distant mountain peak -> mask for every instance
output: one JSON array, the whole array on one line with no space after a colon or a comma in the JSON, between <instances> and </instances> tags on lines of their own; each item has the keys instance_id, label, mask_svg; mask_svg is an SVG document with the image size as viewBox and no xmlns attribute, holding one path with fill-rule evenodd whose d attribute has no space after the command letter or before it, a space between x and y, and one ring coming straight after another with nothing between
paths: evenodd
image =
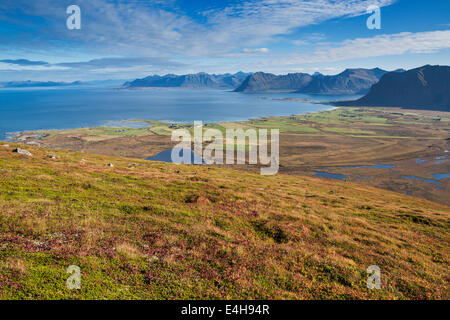
<instances>
[{"instance_id":1,"label":"distant mountain peak","mask_svg":"<svg viewBox=\"0 0 450 320\"><path fill-rule=\"evenodd\" d=\"M426 65L421 67L401 72L395 71L385 74L378 83L374 84L367 95L355 101L338 103L342 105L375 106L403 107L408 108L425 109L450 111L450 66L438 66Z\"/></svg>"},{"instance_id":2,"label":"distant mountain peak","mask_svg":"<svg viewBox=\"0 0 450 320\"><path fill-rule=\"evenodd\" d=\"M7 82L0 84L0 87L9 88L15 88L34 87L56 87L65 86L80 85L83 83L80 81L69 82L53 81L38 81L27 80L23 81L13 81Z\"/></svg>"},{"instance_id":3,"label":"distant mountain peak","mask_svg":"<svg viewBox=\"0 0 450 320\"><path fill-rule=\"evenodd\" d=\"M304 86L306 84L311 80L311 76L309 74L299 73L291 73L286 75L282 75L278 76L270 73L256 72L245 79L239 87L234 90L238 92L293 92Z\"/></svg>"},{"instance_id":4,"label":"distant mountain peak","mask_svg":"<svg viewBox=\"0 0 450 320\"><path fill-rule=\"evenodd\" d=\"M240 92L263 92L267 91L288 92L297 92L313 94L353 94L367 92L372 84L376 83L386 71L378 68L372 69L364 69L360 68L356 69L347 69L337 75L327 76L315 72L312 76L306 73L290 73L286 75L277 75L261 72L257 72L247 78L235 91Z\"/></svg>"},{"instance_id":5,"label":"distant mountain peak","mask_svg":"<svg viewBox=\"0 0 450 320\"><path fill-rule=\"evenodd\" d=\"M161 87L174 87L197 88L210 88L233 89L242 83L242 82L249 74L241 72L233 75L229 74L210 74L203 72L197 72L199 73L181 75L169 74L162 76L151 76L124 83L123 86L129 88Z\"/></svg>"}]
</instances>

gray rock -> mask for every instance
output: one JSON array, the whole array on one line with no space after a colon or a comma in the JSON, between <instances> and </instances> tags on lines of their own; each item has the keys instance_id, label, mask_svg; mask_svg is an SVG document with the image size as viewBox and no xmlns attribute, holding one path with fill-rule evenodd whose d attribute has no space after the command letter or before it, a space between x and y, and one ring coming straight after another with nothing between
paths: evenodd
<instances>
[{"instance_id":1,"label":"gray rock","mask_svg":"<svg viewBox=\"0 0 450 320\"><path fill-rule=\"evenodd\" d=\"M32 155L30 152L24 149L18 148L17 148L13 150L13 152L29 156L31 157Z\"/></svg>"},{"instance_id":2,"label":"gray rock","mask_svg":"<svg viewBox=\"0 0 450 320\"><path fill-rule=\"evenodd\" d=\"M34 141L29 141L31 142L26 142L27 145L36 146L42 146L42 144L38 142Z\"/></svg>"}]
</instances>

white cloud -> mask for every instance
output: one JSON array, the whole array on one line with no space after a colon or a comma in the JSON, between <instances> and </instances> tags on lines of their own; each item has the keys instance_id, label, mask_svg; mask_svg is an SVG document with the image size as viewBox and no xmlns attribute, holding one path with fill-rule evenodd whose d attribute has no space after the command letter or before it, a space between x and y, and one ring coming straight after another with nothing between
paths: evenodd
<instances>
[{"instance_id":1,"label":"white cloud","mask_svg":"<svg viewBox=\"0 0 450 320\"><path fill-rule=\"evenodd\" d=\"M142 72L162 73L166 71L179 73L203 71L214 72L237 70L253 71L258 70L305 70L316 66L307 64L335 62L345 60L411 53L429 53L450 47L450 30L412 33L408 32L364 38L349 39L338 43L333 43L321 33L303 34L302 38L289 40L299 53L286 53L273 45L280 35L289 35L294 29L338 18L365 15L368 5L389 6L394 0L246 0L221 8L202 12L202 23L183 13L174 0L167 1L135 1L77 0L82 12L82 30L70 31L65 28L65 1L43 0L36 1L22 0L0 0L0 19L20 25L22 30L39 30L33 33L22 32L13 37L0 34L0 50L13 48L10 52L21 53L20 57L29 58L28 52L36 53L40 56L52 55L52 66L68 69L83 68L83 70L113 72L124 70L134 72L142 66ZM87 62L58 64L62 59L66 62L83 60L80 53L88 59L98 58ZM8 65L8 72L19 68ZM16 11L22 13L14 17Z\"/></svg>"},{"instance_id":2,"label":"white cloud","mask_svg":"<svg viewBox=\"0 0 450 320\"><path fill-rule=\"evenodd\" d=\"M274 36L288 34L295 28L316 24L330 19L347 16L353 16L366 14L366 10L369 5L377 5L381 7L392 4L396 0L318 0L314 1L302 0L264 0L260 1L248 1L219 10L211 10L204 13L207 18L211 28L205 36L205 40L212 44L217 43L228 44L232 46L238 46L244 43L251 46L256 46L271 40Z\"/></svg>"},{"instance_id":3,"label":"white cloud","mask_svg":"<svg viewBox=\"0 0 450 320\"><path fill-rule=\"evenodd\" d=\"M413 33L409 32L376 36L371 38L358 38L350 40L346 40L332 47L322 48L310 54L291 54L276 60L268 60L258 63L258 67L265 66L287 66L307 64L311 63L330 62L355 59L412 53L431 53L436 52L442 49L450 48L450 30L437 31Z\"/></svg>"},{"instance_id":4,"label":"white cloud","mask_svg":"<svg viewBox=\"0 0 450 320\"><path fill-rule=\"evenodd\" d=\"M319 23L326 20L340 17L366 14L366 9L369 4L384 6L391 4L394 0L248 0L222 8L203 12L206 23L199 23L187 15L179 8L171 8L172 2L165 3L161 1L150 2L129 1L89 0L77 0L82 16L82 30L72 31L65 29L65 1L43 0L36 1L22 0L0 0L0 20L17 21L18 18L23 19L23 15L12 17L9 12L20 12L30 17L39 17L39 21L46 20L45 29L30 35L23 32L14 38L0 38L0 47L12 44L16 47L51 50L58 48L70 54L69 48L76 50L90 51L97 54L168 56L180 54L189 57L215 57L249 48L266 46L275 36L289 33L295 28ZM33 19L20 22L39 31L43 24L34 24Z\"/></svg>"},{"instance_id":5,"label":"white cloud","mask_svg":"<svg viewBox=\"0 0 450 320\"><path fill-rule=\"evenodd\" d=\"M337 74L343 71L344 69L345 68L329 67L303 67L299 68L295 68L289 69L285 72L290 73L306 73L313 74L317 72L324 74Z\"/></svg>"},{"instance_id":6,"label":"white cloud","mask_svg":"<svg viewBox=\"0 0 450 320\"><path fill-rule=\"evenodd\" d=\"M255 48L251 49L247 48L245 48L241 51L244 53L268 53L270 50L267 48Z\"/></svg>"},{"instance_id":7,"label":"white cloud","mask_svg":"<svg viewBox=\"0 0 450 320\"><path fill-rule=\"evenodd\" d=\"M22 71L26 70L44 72L49 72L57 70L67 70L68 68L58 66L44 65L31 65L27 66L14 64L4 63L0 63L0 71Z\"/></svg>"}]
</instances>

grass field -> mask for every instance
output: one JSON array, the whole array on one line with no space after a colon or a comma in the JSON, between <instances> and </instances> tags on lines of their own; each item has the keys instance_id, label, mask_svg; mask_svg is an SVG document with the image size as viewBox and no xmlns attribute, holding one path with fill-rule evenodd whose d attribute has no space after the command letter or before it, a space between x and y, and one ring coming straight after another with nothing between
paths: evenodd
<instances>
[{"instance_id":1,"label":"grass field","mask_svg":"<svg viewBox=\"0 0 450 320\"><path fill-rule=\"evenodd\" d=\"M226 129L280 129L280 157L281 173L312 176L316 170L348 175L350 180L360 183L403 193L450 205L448 194L450 187L449 178L443 181L444 188L437 188L418 180L405 180L401 176L416 176L424 178L431 178L433 173L441 173L450 172L450 160L425 166L418 166L413 159L418 158L432 159L444 155L445 150L450 150L450 113L390 108L373 108L344 107L331 110L308 114L266 118L237 122L209 123L204 125L204 130L217 129L224 133ZM171 131L181 128L193 132L193 124L172 124L148 120L139 120L148 122L152 127L142 129L104 128L86 128L74 130L39 132L34 134L52 134L41 139L25 139L24 142L38 142L50 147L108 155L114 155L145 159L170 148L175 144L170 140ZM366 168L364 172L339 168L348 166L373 165L378 163L396 166L396 174L382 172ZM260 170L249 166L231 166L243 170ZM370 179L360 179L361 175L370 176ZM24 133L25 137L31 133Z\"/></svg>"},{"instance_id":2,"label":"grass field","mask_svg":"<svg viewBox=\"0 0 450 320\"><path fill-rule=\"evenodd\" d=\"M449 228L450 207L380 189L350 183L289 175L263 176L249 172L200 166L187 166L26 146L33 158L11 152L17 145L11 144L0 148L0 299L13 299L265 299L448 299ZM81 290L69 290L66 286L68 265L78 265L81 269ZM368 290L366 267L377 264L381 269L381 290Z\"/></svg>"}]
</instances>

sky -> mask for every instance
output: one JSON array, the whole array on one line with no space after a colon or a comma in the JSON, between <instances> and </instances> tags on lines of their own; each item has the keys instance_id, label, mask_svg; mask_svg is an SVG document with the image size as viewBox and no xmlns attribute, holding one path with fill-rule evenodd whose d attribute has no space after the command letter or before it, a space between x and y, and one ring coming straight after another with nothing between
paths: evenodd
<instances>
[{"instance_id":1,"label":"sky","mask_svg":"<svg viewBox=\"0 0 450 320\"><path fill-rule=\"evenodd\" d=\"M181 74L202 72L215 73L255 72L260 71L282 74L297 72L336 74L347 68L409 69L428 64L448 65L450 60L450 0L241 0L38 0L0 0L0 82L29 80L42 81L62 81L116 79L133 79L155 74ZM73 4L80 8L81 29L69 29L66 22L70 16L66 9ZM380 29L368 29L367 22L374 12L367 12L367 8L374 5L380 8Z\"/></svg>"}]
</instances>

